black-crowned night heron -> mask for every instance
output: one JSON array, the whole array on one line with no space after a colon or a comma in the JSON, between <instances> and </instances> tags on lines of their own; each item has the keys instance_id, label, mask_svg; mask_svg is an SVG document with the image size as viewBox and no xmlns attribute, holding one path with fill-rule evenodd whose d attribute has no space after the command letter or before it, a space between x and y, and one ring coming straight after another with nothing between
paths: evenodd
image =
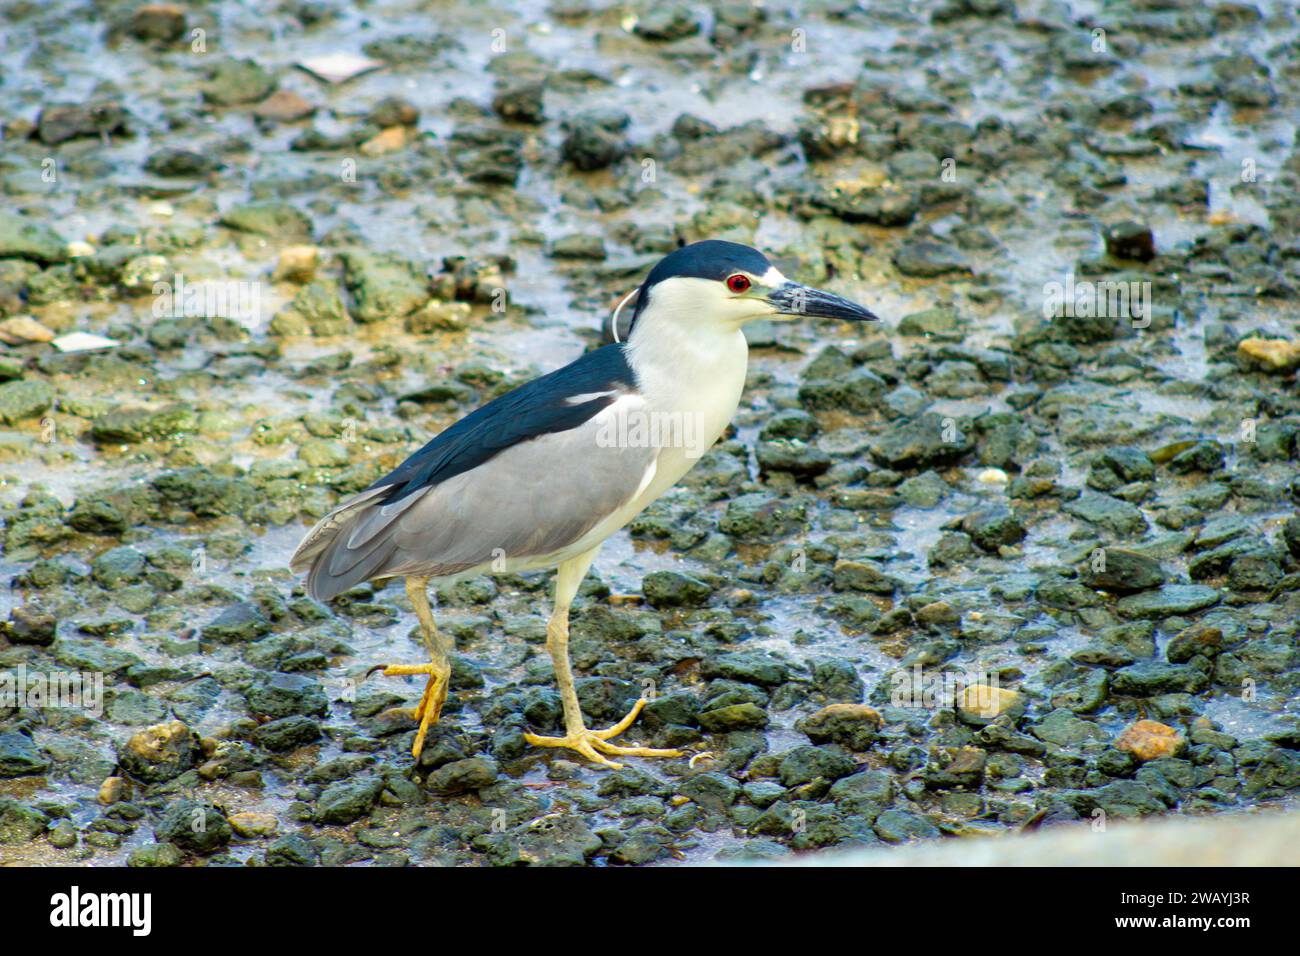
<instances>
[{"instance_id":1,"label":"black-crowned night heron","mask_svg":"<svg viewBox=\"0 0 1300 956\"><path fill-rule=\"evenodd\" d=\"M701 241L679 249L658 262L641 287L627 341L592 350L570 364L499 397L449 427L384 478L330 512L307 534L290 561L293 571L306 571L309 594L323 602L368 579L403 576L431 659L429 663L381 665L384 675L429 675L421 701L412 716L420 722L412 752L418 760L428 728L437 722L447 695L453 641L437 631L425 588L431 579L558 567L554 605L547 629L547 642L562 700L565 731L559 738L525 734L531 745L569 748L600 764L617 767L607 756L680 757L678 751L614 745L610 740L627 729L647 702L642 698L621 721L602 731L585 727L567 652L569 608L601 544L677 482L726 429L740 401L749 356L742 326L753 319L811 316L850 320L874 320L872 312L841 297L791 282L756 249L725 241Z\"/></svg>"}]
</instances>

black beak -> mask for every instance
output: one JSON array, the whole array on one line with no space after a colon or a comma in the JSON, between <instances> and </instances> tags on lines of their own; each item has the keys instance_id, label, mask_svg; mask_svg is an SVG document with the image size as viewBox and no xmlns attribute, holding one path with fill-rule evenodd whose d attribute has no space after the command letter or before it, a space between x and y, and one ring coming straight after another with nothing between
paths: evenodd
<instances>
[{"instance_id":1,"label":"black beak","mask_svg":"<svg viewBox=\"0 0 1300 956\"><path fill-rule=\"evenodd\" d=\"M835 294L788 281L768 295L768 300L781 314L828 318L852 321L878 321L878 317L866 308Z\"/></svg>"}]
</instances>

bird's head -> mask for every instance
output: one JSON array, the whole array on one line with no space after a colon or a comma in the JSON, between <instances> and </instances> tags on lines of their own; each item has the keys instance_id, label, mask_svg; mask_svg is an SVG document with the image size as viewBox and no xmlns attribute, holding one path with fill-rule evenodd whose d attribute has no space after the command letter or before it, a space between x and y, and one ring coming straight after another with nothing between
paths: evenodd
<instances>
[{"instance_id":1,"label":"bird's head","mask_svg":"<svg viewBox=\"0 0 1300 956\"><path fill-rule=\"evenodd\" d=\"M683 246L658 262L641 287L630 326L634 333L639 321L649 310L703 327L738 329L746 322L763 318L781 320L802 317L817 317L858 321L878 319L867 309L836 294L812 288L786 278L760 251L741 244L718 240L706 240Z\"/></svg>"}]
</instances>

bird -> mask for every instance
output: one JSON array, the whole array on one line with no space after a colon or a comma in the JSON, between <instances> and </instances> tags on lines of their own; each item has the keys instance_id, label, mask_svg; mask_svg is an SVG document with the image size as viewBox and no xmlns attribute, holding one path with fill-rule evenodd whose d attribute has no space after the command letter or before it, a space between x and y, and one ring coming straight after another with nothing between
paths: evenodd
<instances>
[{"instance_id":1,"label":"bird","mask_svg":"<svg viewBox=\"0 0 1300 956\"><path fill-rule=\"evenodd\" d=\"M568 651L570 608L602 544L681 479L727 428L739 405L747 372L748 346L742 328L754 319L791 320L808 317L873 322L878 316L846 298L790 280L757 248L711 238L684 245L657 261L637 290L628 335L495 398L452 424L385 476L330 511L309 530L290 559L291 571L305 574L308 594L324 602L370 579L403 577L430 660L419 664L380 664L370 670L387 676L426 675L422 700L408 715L419 722L411 754L418 763L429 727L438 723L450 685L453 639L438 631L426 592L430 581L555 568L555 589L545 638L562 702L564 733L555 737L524 733L529 745L570 750L601 766L621 768L612 757L662 758L684 756L680 751L615 744L648 702L644 694L621 720L606 729L588 729L578 701Z\"/></svg>"}]
</instances>

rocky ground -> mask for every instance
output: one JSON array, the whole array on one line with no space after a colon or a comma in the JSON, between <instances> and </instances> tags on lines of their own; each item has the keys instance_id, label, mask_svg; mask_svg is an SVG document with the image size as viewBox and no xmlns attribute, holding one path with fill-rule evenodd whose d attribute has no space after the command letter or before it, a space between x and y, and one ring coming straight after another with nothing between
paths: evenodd
<instances>
[{"instance_id":1,"label":"rocky ground","mask_svg":"<svg viewBox=\"0 0 1300 956\"><path fill-rule=\"evenodd\" d=\"M1293 806L1300 783L1300 395L1299 16L1289 3L1185 0L612 4L577 0L490 6L297 0L270 5L19 2L0 10L0 496L3 524L0 673L103 675L103 712L0 700L0 861L21 863L242 864L652 864L975 837L1037 826ZM628 738L693 756L602 771L524 745L524 730L554 731L560 713L544 641L547 575L472 580L438 590L438 618L459 644L450 703L418 766L410 766L411 723L386 711L419 698L419 682L364 676L372 664L423 659L401 585L359 587L326 607L309 599L284 564L307 525L479 403L594 346L614 305L676 242L711 236L758 244L798 279L850 295L885 317L879 331L811 323L751 327L751 378L734 431L673 491L607 544L575 608L573 654L592 724L614 721L647 686L656 697ZM1051 308L1052 296L1102 281L1149 292L1149 309ZM899 699L900 677L920 673L996 683L995 692ZM331 82L330 55L365 57L374 70ZM82 351L75 331L115 343Z\"/></svg>"}]
</instances>

